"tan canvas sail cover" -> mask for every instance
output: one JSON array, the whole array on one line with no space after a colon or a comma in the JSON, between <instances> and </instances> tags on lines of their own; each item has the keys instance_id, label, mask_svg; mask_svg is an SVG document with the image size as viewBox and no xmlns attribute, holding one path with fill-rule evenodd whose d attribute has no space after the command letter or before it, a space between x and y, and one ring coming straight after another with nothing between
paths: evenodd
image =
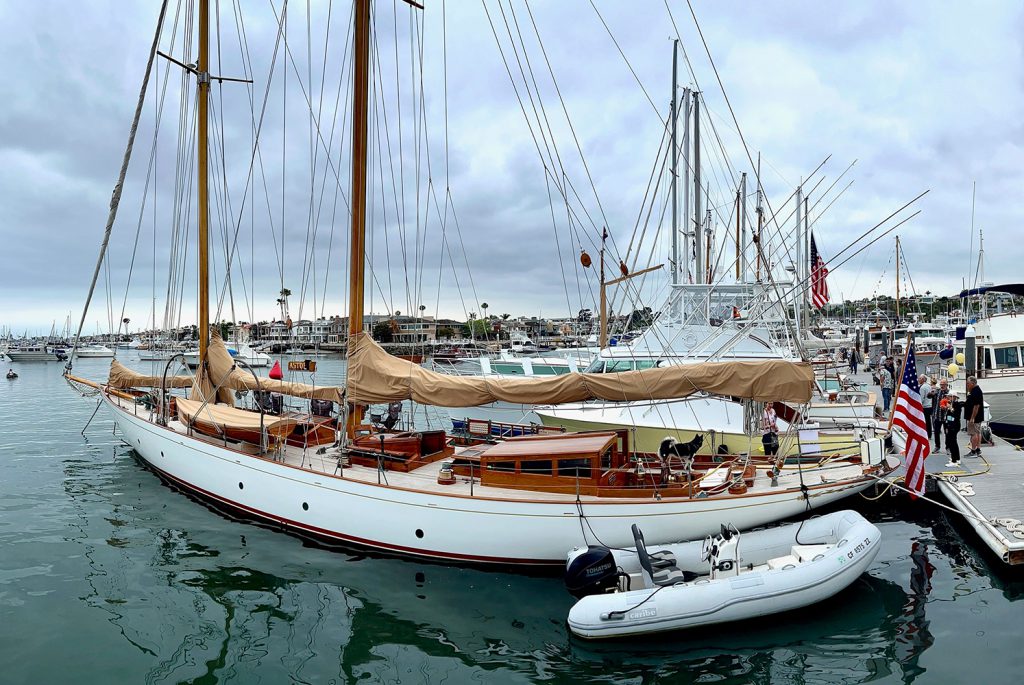
<instances>
[{"instance_id":1,"label":"tan canvas sail cover","mask_svg":"<svg viewBox=\"0 0 1024 685\"><path fill-rule=\"evenodd\" d=\"M680 365L611 374L574 373L558 376L516 379L456 376L437 373L387 353L363 331L349 338L347 380L349 401L364 404L379 403L408 399L430 405L454 407L477 406L497 401L527 404L554 404L599 399L609 401L633 401L682 398L700 391L761 401L784 401L802 403L810 400L814 379L810 364L778 360L713 362Z\"/></svg>"},{"instance_id":2,"label":"tan canvas sail cover","mask_svg":"<svg viewBox=\"0 0 1024 685\"><path fill-rule=\"evenodd\" d=\"M179 415L189 422L198 422L216 426L227 433L240 431L259 432L261 427L260 413L223 405L204 404L200 401L178 398L176 404ZM262 427L272 435L285 435L291 431L298 422L296 418L281 417L264 414Z\"/></svg>"},{"instance_id":3,"label":"tan canvas sail cover","mask_svg":"<svg viewBox=\"0 0 1024 685\"><path fill-rule=\"evenodd\" d=\"M108 386L121 389L160 387L162 382L162 376L151 376L133 370L126 367L115 358L111 363L108 381ZM166 387L171 388L182 388L191 387L193 383L192 378L187 376L168 376Z\"/></svg>"},{"instance_id":4,"label":"tan canvas sail cover","mask_svg":"<svg viewBox=\"0 0 1024 685\"><path fill-rule=\"evenodd\" d=\"M249 371L234 367L234 362L220 337L214 334L209 342L207 360L210 373L200 392L195 391L193 378L185 376L169 376L166 383L169 388L193 388L192 399L202 399L214 385L220 384L222 392L219 399L222 404L229 404L232 392L236 390L257 390L257 381ZM344 389L337 386L319 386L281 381L259 377L258 389L304 398L328 400L338 403L342 403ZM111 364L108 384L112 387L124 389L130 388L161 387L162 376L151 376L131 370L114 359Z\"/></svg>"}]
</instances>

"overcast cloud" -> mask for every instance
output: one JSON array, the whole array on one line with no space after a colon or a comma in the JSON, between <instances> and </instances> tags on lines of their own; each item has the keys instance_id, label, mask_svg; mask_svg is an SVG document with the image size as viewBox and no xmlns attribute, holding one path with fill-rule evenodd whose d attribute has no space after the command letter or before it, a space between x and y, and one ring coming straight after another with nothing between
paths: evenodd
<instances>
[{"instance_id":1,"label":"overcast cloud","mask_svg":"<svg viewBox=\"0 0 1024 685\"><path fill-rule=\"evenodd\" d=\"M376 4L377 87L379 139L371 140L373 312L415 311L461 318L487 301L490 314L561 316L595 304L596 275L577 266L581 246L594 256L601 225L608 224L616 254L637 267L666 261L668 249L664 170L644 238L647 181L658 163L670 90L672 21L664 1L600 2L574 1L531 3L532 18L523 3L448 1L427 0L423 37L423 114L413 104L408 6L380 0ZM855 237L925 189L921 215L899 230L915 289L953 295L973 275L970 249L972 182L977 182L975 226L985 231L985 280L1018 281L1024 249L1017 223L1022 171L1022 8L1012 3L756 3L696 1L694 7L750 152L762 156L762 181L780 218L790 213L783 203L796 185L829 154L822 191L853 161L852 186L815 225L818 247L828 261ZM0 94L0 241L5 253L0 278L0 326L32 334L79 317L92 273L157 17L159 2L41 2L0 5ZM287 109L280 52L264 119L254 188L247 190L253 116L258 118L270 71L280 2L242 2L253 74L253 109L245 86L231 83L214 90L218 150L222 118L224 159L213 159L218 187L225 169L231 208L214 218L217 292L224 272L222 233L241 219L234 281L235 319L274 318L280 285L292 289L292 315L346 314L348 156L347 79L342 68L351 8L335 1L328 32L327 2L313 2L308 50L306 3L291 0L288 21ZM161 60L148 99L112 243L109 287L102 281L86 323L87 334L119 318L134 249L127 313L135 330L148 319L154 296L162 318L172 234L180 84L179 69ZM672 15L730 164L725 167L706 127L705 171L720 224L728 220L735 188L731 173L752 172L686 3L669 0ZM894 293L891 236L831 274L832 299ZM499 43L513 71L528 58L538 85L526 113L546 115L559 153L548 177L536 144L501 58ZM232 3L222 1L220 74L243 76ZM135 245L158 100L169 74L152 188ZM194 247L190 245L182 285L182 322L194 321ZM320 113L316 172L310 173L309 109L303 90ZM172 1L161 47L188 62L195 59L171 33L176 5ZM646 278L641 299L656 308L665 294L667 278ZM564 180L572 187L571 221L557 188ZM549 61L574 130L569 129L545 62ZM307 288L303 291L304 256L316 253ZM446 184L456 212L443 226ZM282 209L285 229L283 268L280 255ZM395 78L395 45L399 45L399 87ZM684 65L680 85L695 85ZM447 50L447 101L445 97L443 49Z\"/></svg>"}]
</instances>

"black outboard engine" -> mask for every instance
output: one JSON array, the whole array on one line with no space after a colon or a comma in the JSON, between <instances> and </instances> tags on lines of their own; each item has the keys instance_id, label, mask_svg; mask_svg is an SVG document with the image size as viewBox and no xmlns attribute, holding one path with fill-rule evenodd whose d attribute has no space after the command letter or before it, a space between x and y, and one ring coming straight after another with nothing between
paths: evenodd
<instances>
[{"instance_id":1,"label":"black outboard engine","mask_svg":"<svg viewBox=\"0 0 1024 685\"><path fill-rule=\"evenodd\" d=\"M590 595L606 593L618 587L619 572L612 552L607 547L594 545L590 545L585 551L579 553L568 562L564 578L565 586L574 597L579 598Z\"/></svg>"}]
</instances>

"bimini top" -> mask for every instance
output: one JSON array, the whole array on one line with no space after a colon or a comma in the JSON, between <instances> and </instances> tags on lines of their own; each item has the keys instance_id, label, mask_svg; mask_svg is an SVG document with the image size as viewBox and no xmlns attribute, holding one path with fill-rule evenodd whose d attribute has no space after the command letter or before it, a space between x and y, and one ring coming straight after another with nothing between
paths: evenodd
<instances>
[{"instance_id":1,"label":"bimini top","mask_svg":"<svg viewBox=\"0 0 1024 685\"><path fill-rule=\"evenodd\" d=\"M422 404L452 407L477 406L497 401L527 404L555 404L596 399L611 401L631 401L681 398L700 392L764 401L806 402L810 399L815 377L809 363L778 360L710 362L607 374L577 373L535 378L503 378L456 376L437 373L387 353L363 331L349 337L347 379L348 401L362 404L371 404L410 399Z\"/></svg>"},{"instance_id":2,"label":"bimini top","mask_svg":"<svg viewBox=\"0 0 1024 685\"><path fill-rule=\"evenodd\" d=\"M984 294L988 292L997 292L1006 293L1017 296L1024 296L1024 284L1018 283L1012 284L996 285L964 290L960 292L959 297L962 298L970 296Z\"/></svg>"}]
</instances>

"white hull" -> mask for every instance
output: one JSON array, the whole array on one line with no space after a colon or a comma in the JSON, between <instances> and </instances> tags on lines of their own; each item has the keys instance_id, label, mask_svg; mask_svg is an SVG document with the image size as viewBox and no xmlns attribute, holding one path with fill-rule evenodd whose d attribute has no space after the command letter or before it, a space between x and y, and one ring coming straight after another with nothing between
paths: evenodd
<instances>
[{"instance_id":1,"label":"white hull","mask_svg":"<svg viewBox=\"0 0 1024 685\"><path fill-rule=\"evenodd\" d=\"M139 352L139 359L142 361L168 361L177 353L173 351L149 350L144 350Z\"/></svg>"},{"instance_id":2,"label":"white hull","mask_svg":"<svg viewBox=\"0 0 1024 685\"><path fill-rule=\"evenodd\" d=\"M534 404L516 404L504 402L497 402L489 404L473 407L450 408L446 410L451 420L466 420L466 419L525 425L541 423L540 417L534 410Z\"/></svg>"},{"instance_id":3,"label":"white hull","mask_svg":"<svg viewBox=\"0 0 1024 685\"><path fill-rule=\"evenodd\" d=\"M61 361L55 353L42 351L30 351L8 350L6 354L12 362L38 362Z\"/></svg>"},{"instance_id":4,"label":"white hull","mask_svg":"<svg viewBox=\"0 0 1024 685\"><path fill-rule=\"evenodd\" d=\"M113 358L115 354L113 350L104 346L86 346L76 350L75 355L79 358Z\"/></svg>"},{"instance_id":5,"label":"white hull","mask_svg":"<svg viewBox=\"0 0 1024 685\"><path fill-rule=\"evenodd\" d=\"M251 367L256 368L262 368L269 367L272 362L272 358L267 354L251 350L241 351L234 355L233 358L244 362ZM199 363L199 355L198 351L184 353L185 362L191 367L197 367Z\"/></svg>"},{"instance_id":6,"label":"white hull","mask_svg":"<svg viewBox=\"0 0 1024 685\"><path fill-rule=\"evenodd\" d=\"M638 635L748 619L801 608L827 599L847 587L870 567L878 553L881 536L878 528L853 511L841 511L802 523L794 524L768 530L741 534L739 539L740 569L752 564L756 567L731 576L700 580L659 588L649 588L584 597L569 611L568 623L573 633L585 638L606 638ZM675 552L680 569L708 572L708 565L700 560L702 542L692 542L663 548ZM643 582L636 553L615 552L616 563L638 583ZM802 562L790 554L797 536L805 549L816 547L814 559ZM768 559L776 560L769 568ZM608 612L622 612L621 617Z\"/></svg>"},{"instance_id":7,"label":"white hull","mask_svg":"<svg viewBox=\"0 0 1024 685\"><path fill-rule=\"evenodd\" d=\"M595 535L607 544L619 546L631 543L629 524L639 521L652 542L702 536L717 529L723 519L747 529L803 513L807 507L794 474L783 474L784 484L776 488L754 486L746 495L702 498L622 499L582 497L578 507L575 496L543 494L460 483L445 487L413 474L386 472L390 485L378 483L378 470L359 466L344 469L344 477L333 475L333 462L317 469L291 464L254 456L189 436L151 422L149 412L136 405L126 406L103 394L125 441L155 470L184 489L233 510L295 532L330 541L370 547L389 552L462 562L518 564L562 564L569 549L592 542ZM860 466L832 472L833 482L810 482L810 500L815 508L864 490L875 481L861 473Z\"/></svg>"}]
</instances>

